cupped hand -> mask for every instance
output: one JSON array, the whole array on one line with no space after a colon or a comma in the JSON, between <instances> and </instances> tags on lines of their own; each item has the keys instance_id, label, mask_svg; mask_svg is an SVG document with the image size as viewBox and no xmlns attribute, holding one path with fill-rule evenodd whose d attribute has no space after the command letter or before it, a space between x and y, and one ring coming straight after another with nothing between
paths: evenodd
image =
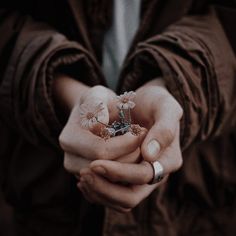
<instances>
[{"instance_id":1,"label":"cupped hand","mask_svg":"<svg viewBox=\"0 0 236 236\"><path fill-rule=\"evenodd\" d=\"M144 161L140 163L123 163L107 160L98 160L91 163L90 169L81 170L81 181L78 186L84 194L90 201L99 203L111 207L120 211L126 211L131 209L141 202L145 198L158 186L167 180L169 174L179 169L182 164L182 158L179 139L180 127L180 120L182 116L182 109L178 103L166 89L162 80L155 80L148 83L136 91L136 106L133 111L132 116L136 122L148 129L147 135L141 145L141 153ZM163 165L165 178L160 183L151 185L149 184L153 178L153 169L150 163L157 160Z\"/></svg>"}]
</instances>

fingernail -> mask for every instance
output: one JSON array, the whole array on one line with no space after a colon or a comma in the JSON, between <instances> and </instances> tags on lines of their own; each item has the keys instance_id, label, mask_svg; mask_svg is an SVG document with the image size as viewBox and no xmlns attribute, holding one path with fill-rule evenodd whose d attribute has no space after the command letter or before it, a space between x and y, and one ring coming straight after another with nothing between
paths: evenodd
<instances>
[{"instance_id":1,"label":"fingernail","mask_svg":"<svg viewBox=\"0 0 236 236\"><path fill-rule=\"evenodd\" d=\"M148 152L150 156L155 157L157 156L160 150L160 144L155 140L153 140L149 142L148 145Z\"/></svg>"},{"instance_id":2,"label":"fingernail","mask_svg":"<svg viewBox=\"0 0 236 236\"><path fill-rule=\"evenodd\" d=\"M97 167L93 167L92 170L97 173L103 175L107 174L106 173L106 171L103 167L99 166L95 166Z\"/></svg>"}]
</instances>

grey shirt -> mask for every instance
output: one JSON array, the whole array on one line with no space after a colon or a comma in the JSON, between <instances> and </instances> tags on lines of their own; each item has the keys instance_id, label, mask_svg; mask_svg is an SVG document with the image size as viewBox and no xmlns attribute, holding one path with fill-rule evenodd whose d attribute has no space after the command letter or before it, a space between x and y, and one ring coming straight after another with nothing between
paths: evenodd
<instances>
[{"instance_id":1,"label":"grey shirt","mask_svg":"<svg viewBox=\"0 0 236 236\"><path fill-rule=\"evenodd\" d=\"M106 34L105 37L103 49L103 63L102 67L109 87L115 90L118 80L120 70L131 43L139 25L140 11L140 6L141 0L114 0L113 19L112 27L110 29Z\"/></svg>"}]
</instances>

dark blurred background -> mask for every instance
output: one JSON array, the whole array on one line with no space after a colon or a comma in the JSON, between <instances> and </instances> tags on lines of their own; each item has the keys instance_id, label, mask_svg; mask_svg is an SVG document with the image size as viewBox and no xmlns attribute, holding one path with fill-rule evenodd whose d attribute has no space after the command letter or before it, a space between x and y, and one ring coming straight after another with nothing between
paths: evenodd
<instances>
[{"instance_id":1,"label":"dark blurred background","mask_svg":"<svg viewBox=\"0 0 236 236\"><path fill-rule=\"evenodd\" d=\"M7 204L4 199L1 189L0 190L0 235L3 236L15 236L14 230L13 217L13 213L12 208L8 205Z\"/></svg>"}]
</instances>

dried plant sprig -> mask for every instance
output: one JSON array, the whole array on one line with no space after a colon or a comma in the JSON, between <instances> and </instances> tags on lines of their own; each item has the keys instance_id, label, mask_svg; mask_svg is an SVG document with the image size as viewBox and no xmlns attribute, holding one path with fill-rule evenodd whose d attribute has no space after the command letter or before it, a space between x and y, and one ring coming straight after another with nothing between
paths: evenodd
<instances>
[{"instance_id":1,"label":"dried plant sprig","mask_svg":"<svg viewBox=\"0 0 236 236\"><path fill-rule=\"evenodd\" d=\"M102 128L100 131L99 136L104 139L106 140L110 138L115 136L116 134L116 130L114 128L104 127L106 128Z\"/></svg>"},{"instance_id":2,"label":"dried plant sprig","mask_svg":"<svg viewBox=\"0 0 236 236\"><path fill-rule=\"evenodd\" d=\"M105 140L107 140L111 137L109 131L105 128L104 128L100 130L99 136Z\"/></svg>"},{"instance_id":3,"label":"dried plant sprig","mask_svg":"<svg viewBox=\"0 0 236 236\"><path fill-rule=\"evenodd\" d=\"M134 135L136 136L140 135L140 134L142 130L143 129L139 126L141 125L136 124L132 124L130 128L130 132Z\"/></svg>"},{"instance_id":4,"label":"dried plant sprig","mask_svg":"<svg viewBox=\"0 0 236 236\"><path fill-rule=\"evenodd\" d=\"M134 135L139 135L141 131L141 127L139 125L135 125L131 123L131 111L135 106L134 99L136 95L134 91L130 91L120 95L116 97L117 101L117 107L119 111L119 120L113 122L112 124L108 125L101 122L102 114L103 109L105 108L103 103L89 105L87 104L82 104L80 107L80 116L81 126L92 131L95 134L106 140L112 137L125 134L125 133L130 132ZM98 128L97 126L95 127L96 124L102 124L96 132L95 132L93 128Z\"/></svg>"}]
</instances>

